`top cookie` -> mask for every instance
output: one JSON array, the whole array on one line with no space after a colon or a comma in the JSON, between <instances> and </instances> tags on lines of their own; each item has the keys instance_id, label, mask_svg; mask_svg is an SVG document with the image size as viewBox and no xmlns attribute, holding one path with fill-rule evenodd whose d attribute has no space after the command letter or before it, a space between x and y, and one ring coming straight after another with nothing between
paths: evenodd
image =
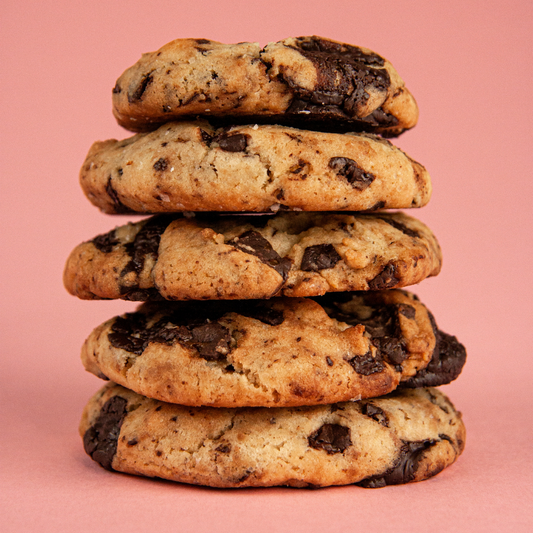
<instances>
[{"instance_id":1,"label":"top cookie","mask_svg":"<svg viewBox=\"0 0 533 533\"><path fill-rule=\"evenodd\" d=\"M328 131L362 131L377 132L394 137L417 123L418 113L416 102L391 64L370 50L315 36L284 39L261 48L258 43L223 44L205 39L179 39L171 42L155 52L144 54L136 64L124 72L113 89L113 111L120 125L134 132L149 131L168 121L197 116L220 117L231 116L234 124L236 117L243 117L244 122L273 122Z\"/></svg>"}]
</instances>

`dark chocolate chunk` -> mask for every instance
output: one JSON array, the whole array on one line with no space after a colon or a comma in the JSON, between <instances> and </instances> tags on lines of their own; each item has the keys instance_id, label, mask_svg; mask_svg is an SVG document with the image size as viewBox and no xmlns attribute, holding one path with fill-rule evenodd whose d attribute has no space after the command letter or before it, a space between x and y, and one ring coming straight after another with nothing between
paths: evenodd
<instances>
[{"instance_id":1,"label":"dark chocolate chunk","mask_svg":"<svg viewBox=\"0 0 533 533\"><path fill-rule=\"evenodd\" d=\"M227 328L215 322L211 322L191 329L192 337L189 343L197 349L201 357L209 361L223 360L229 351L231 336Z\"/></svg>"},{"instance_id":2,"label":"dark chocolate chunk","mask_svg":"<svg viewBox=\"0 0 533 533\"><path fill-rule=\"evenodd\" d=\"M304 271L316 271L324 269L332 268L342 259L332 244L322 244L320 245L315 245L307 247L304 252L300 268Z\"/></svg>"},{"instance_id":3,"label":"dark chocolate chunk","mask_svg":"<svg viewBox=\"0 0 533 533\"><path fill-rule=\"evenodd\" d=\"M225 454L226 454L230 452L231 450L231 445L229 444L221 444L214 450Z\"/></svg>"},{"instance_id":4,"label":"dark chocolate chunk","mask_svg":"<svg viewBox=\"0 0 533 533\"><path fill-rule=\"evenodd\" d=\"M388 417L382 409L376 406L371 403L367 403L362 405L362 411L361 409L362 414L371 418L382 425L388 428L389 421Z\"/></svg>"},{"instance_id":5,"label":"dark chocolate chunk","mask_svg":"<svg viewBox=\"0 0 533 533\"><path fill-rule=\"evenodd\" d=\"M203 142L209 146L211 143L213 139L213 136L212 136L204 130L200 128L200 132L201 136Z\"/></svg>"},{"instance_id":6,"label":"dark chocolate chunk","mask_svg":"<svg viewBox=\"0 0 533 533\"><path fill-rule=\"evenodd\" d=\"M151 73L150 73L143 76L140 83L137 87L132 93L128 94L128 102L131 104L141 100L144 93L148 86L153 80Z\"/></svg>"},{"instance_id":7,"label":"dark chocolate chunk","mask_svg":"<svg viewBox=\"0 0 533 533\"><path fill-rule=\"evenodd\" d=\"M111 230L111 231L105 234L99 235L91 241L95 246L98 250L104 253L110 253L115 245L120 244L116 236L115 230Z\"/></svg>"},{"instance_id":8,"label":"dark chocolate chunk","mask_svg":"<svg viewBox=\"0 0 533 533\"><path fill-rule=\"evenodd\" d=\"M117 82L113 88L112 91L113 94L118 94L122 92L122 90L120 86Z\"/></svg>"},{"instance_id":9,"label":"dark chocolate chunk","mask_svg":"<svg viewBox=\"0 0 533 533\"><path fill-rule=\"evenodd\" d=\"M161 172L167 169L168 165L168 161L164 158L160 158L154 163L153 167L155 171Z\"/></svg>"},{"instance_id":10,"label":"dark chocolate chunk","mask_svg":"<svg viewBox=\"0 0 533 533\"><path fill-rule=\"evenodd\" d=\"M224 132L224 133L217 135L213 140L213 142L217 142L222 150L230 152L244 152L247 146L249 137L247 134L235 133L228 133Z\"/></svg>"},{"instance_id":11,"label":"dark chocolate chunk","mask_svg":"<svg viewBox=\"0 0 533 533\"><path fill-rule=\"evenodd\" d=\"M103 406L98 417L94 423L84 434L83 441L85 452L104 468L108 470L112 470L112 462L116 453L121 426L127 413L127 400L119 396L112 396Z\"/></svg>"},{"instance_id":12,"label":"dark chocolate chunk","mask_svg":"<svg viewBox=\"0 0 533 533\"><path fill-rule=\"evenodd\" d=\"M172 217L165 215L159 215L149 219L143 226L137 234L134 241L125 245L126 252L130 255L131 259L120 274L123 276L132 271L138 274L143 270L146 256L151 254L157 257L161 235L172 221Z\"/></svg>"},{"instance_id":13,"label":"dark chocolate chunk","mask_svg":"<svg viewBox=\"0 0 533 533\"><path fill-rule=\"evenodd\" d=\"M458 341L456 337L438 330L437 333L437 343L431 359L426 368L418 371L415 375L399 384L400 388L434 387L449 383L457 378L461 372L466 360L466 351L464 346Z\"/></svg>"},{"instance_id":14,"label":"dark chocolate chunk","mask_svg":"<svg viewBox=\"0 0 533 533\"><path fill-rule=\"evenodd\" d=\"M380 219L402 232L407 235L414 238L421 238L420 234L416 231L409 228L402 223L392 218L385 216L379 216Z\"/></svg>"},{"instance_id":15,"label":"dark chocolate chunk","mask_svg":"<svg viewBox=\"0 0 533 533\"><path fill-rule=\"evenodd\" d=\"M343 453L348 447L352 445L350 428L348 427L337 424L325 424L308 437L308 443L310 447L317 449L324 449L328 454Z\"/></svg>"},{"instance_id":16,"label":"dark chocolate chunk","mask_svg":"<svg viewBox=\"0 0 533 533\"><path fill-rule=\"evenodd\" d=\"M364 190L375 180L375 176L372 173L366 172L357 164L357 162L351 159L343 157L332 157L327 165L336 172L340 176L344 177L352 186L354 188L358 190Z\"/></svg>"},{"instance_id":17,"label":"dark chocolate chunk","mask_svg":"<svg viewBox=\"0 0 533 533\"><path fill-rule=\"evenodd\" d=\"M230 349L231 336L227 328L216 322L205 319L199 321L193 316L176 316L164 317L148 328L146 317L140 313L131 313L116 318L108 335L108 339L112 346L141 356L150 342L171 345L177 342L187 347L197 350L200 357L210 361L223 360Z\"/></svg>"},{"instance_id":18,"label":"dark chocolate chunk","mask_svg":"<svg viewBox=\"0 0 533 533\"><path fill-rule=\"evenodd\" d=\"M195 39L195 41L196 43L201 45L206 44L211 44L211 42L210 40L201 38L202 39Z\"/></svg>"},{"instance_id":19,"label":"dark chocolate chunk","mask_svg":"<svg viewBox=\"0 0 533 533\"><path fill-rule=\"evenodd\" d=\"M400 282L400 278L396 277L397 273L397 269L395 264L391 262L384 267L380 273L367 283L370 290L382 290L392 288L396 286Z\"/></svg>"},{"instance_id":20,"label":"dark chocolate chunk","mask_svg":"<svg viewBox=\"0 0 533 533\"><path fill-rule=\"evenodd\" d=\"M348 118L365 119L365 107L370 95L367 91L386 93L390 83L390 78L386 70L382 68L385 60L376 54L365 52L359 48L330 41L316 37L310 38L300 38L295 48L305 57L314 64L317 75L316 83L312 91L304 89L293 82L291 76L285 73L286 69L280 68L280 77L296 94L288 113L309 112L313 114L320 114L325 113L333 116L337 115L344 116ZM369 119L372 123L384 118L380 115Z\"/></svg>"},{"instance_id":21,"label":"dark chocolate chunk","mask_svg":"<svg viewBox=\"0 0 533 533\"><path fill-rule=\"evenodd\" d=\"M110 174L105 189L107 194L112 201L114 205L114 209L115 213L120 214L126 214L134 212L124 205L121 201L117 193L113 187L112 182L112 178Z\"/></svg>"},{"instance_id":22,"label":"dark chocolate chunk","mask_svg":"<svg viewBox=\"0 0 533 533\"><path fill-rule=\"evenodd\" d=\"M290 259L281 257L273 248L269 241L256 231L248 231L243 234L227 242L227 243L244 252L258 257L261 261L277 271L282 277L284 281L287 278L291 265Z\"/></svg>"},{"instance_id":23,"label":"dark chocolate chunk","mask_svg":"<svg viewBox=\"0 0 533 533\"><path fill-rule=\"evenodd\" d=\"M376 373L382 372L385 368L382 361L379 357L373 358L370 350L365 355L359 356L355 356L348 361L357 373L367 376Z\"/></svg>"},{"instance_id":24,"label":"dark chocolate chunk","mask_svg":"<svg viewBox=\"0 0 533 533\"><path fill-rule=\"evenodd\" d=\"M239 310L242 315L250 317L272 326L276 326L281 324L284 319L284 315L282 311L281 311L266 307L257 306L252 308Z\"/></svg>"},{"instance_id":25,"label":"dark chocolate chunk","mask_svg":"<svg viewBox=\"0 0 533 533\"><path fill-rule=\"evenodd\" d=\"M418 466L424 452L440 441L430 440L424 440L422 441L404 442L400 450L400 454L395 465L383 474L369 477L356 484L367 488L378 488L386 486L407 483L414 479Z\"/></svg>"},{"instance_id":26,"label":"dark chocolate chunk","mask_svg":"<svg viewBox=\"0 0 533 533\"><path fill-rule=\"evenodd\" d=\"M388 360L392 365L400 365L408 356L403 340L397 337L383 336L384 337L372 338L371 342L378 350L380 355Z\"/></svg>"},{"instance_id":27,"label":"dark chocolate chunk","mask_svg":"<svg viewBox=\"0 0 533 533\"><path fill-rule=\"evenodd\" d=\"M144 289L127 287L120 287L124 294L121 294L122 299L133 301L165 301L165 298L161 295L157 289L153 288Z\"/></svg>"},{"instance_id":28,"label":"dark chocolate chunk","mask_svg":"<svg viewBox=\"0 0 533 533\"><path fill-rule=\"evenodd\" d=\"M378 350L378 360L386 359L390 364L399 365L409 356L403 338L399 318L400 313L410 319L415 319L415 309L407 304L389 304L385 305L380 302L379 296L371 293L362 293L365 305L373 309L370 316L361 317L353 313L348 314L342 310L342 303L350 300L352 296L334 294L316 298L315 300L322 305L328 316L334 319L354 326L361 324L365 326L366 332L370 334L372 343ZM354 365L361 365L356 359L352 364L357 371ZM362 367L366 368L362 360ZM400 368L396 369L401 372Z\"/></svg>"},{"instance_id":29,"label":"dark chocolate chunk","mask_svg":"<svg viewBox=\"0 0 533 533\"><path fill-rule=\"evenodd\" d=\"M398 313L402 315L411 320L415 319L416 313L416 311L414 307L408 304L406 304L400 303L402 304L397 304Z\"/></svg>"}]
</instances>

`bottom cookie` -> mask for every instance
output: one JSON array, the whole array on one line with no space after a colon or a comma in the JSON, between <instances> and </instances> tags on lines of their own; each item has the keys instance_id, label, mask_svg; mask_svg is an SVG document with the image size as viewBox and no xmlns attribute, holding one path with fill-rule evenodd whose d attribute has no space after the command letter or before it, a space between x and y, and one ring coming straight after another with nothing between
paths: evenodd
<instances>
[{"instance_id":1,"label":"bottom cookie","mask_svg":"<svg viewBox=\"0 0 533 533\"><path fill-rule=\"evenodd\" d=\"M104 468L132 474L163 478L185 483L219 487L251 487L272 486L317 487L352 484L373 488L424 480L435 475L454 462L464 448L465 430L461 417L444 394L433 388L407 389L369 400L308 407L280 408L244 408L230 409L203 407L186 407L149 399L110 382L90 400L84 411L80 425L85 451Z\"/></svg>"}]
</instances>

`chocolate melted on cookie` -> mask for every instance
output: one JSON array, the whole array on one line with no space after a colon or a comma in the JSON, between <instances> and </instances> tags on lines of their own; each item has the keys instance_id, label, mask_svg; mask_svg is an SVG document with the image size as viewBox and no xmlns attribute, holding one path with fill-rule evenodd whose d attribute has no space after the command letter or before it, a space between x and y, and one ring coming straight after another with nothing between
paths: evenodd
<instances>
[{"instance_id":1,"label":"chocolate melted on cookie","mask_svg":"<svg viewBox=\"0 0 533 533\"><path fill-rule=\"evenodd\" d=\"M418 466L424 452L440 441L430 440L424 440L422 441L404 442L401 448L399 457L396 465L381 475L373 476L367 478L355 484L367 488L379 488L384 486L408 483L414 479Z\"/></svg>"},{"instance_id":2,"label":"chocolate melted on cookie","mask_svg":"<svg viewBox=\"0 0 533 533\"><path fill-rule=\"evenodd\" d=\"M237 237L225 243L233 246L243 252L256 256L263 262L278 272L282 277L284 281L287 278L291 265L290 259L281 257L273 248L269 241L256 231L248 231Z\"/></svg>"},{"instance_id":3,"label":"chocolate melted on cookie","mask_svg":"<svg viewBox=\"0 0 533 533\"><path fill-rule=\"evenodd\" d=\"M400 383L399 387L407 388L432 387L443 385L449 383L457 378L461 372L466 360L466 351L464 346L458 341L456 337L443 332L437 329L437 343L431 359L426 368L418 371L414 376L407 380Z\"/></svg>"},{"instance_id":4,"label":"chocolate melted on cookie","mask_svg":"<svg viewBox=\"0 0 533 533\"><path fill-rule=\"evenodd\" d=\"M295 96L287 112L289 114L309 114L326 118L341 118L356 119L370 126L395 126L399 121L379 108L365 117L364 108L369 97L368 88L385 95L390 85L389 73L383 68L384 60L378 54L365 52L357 47L337 43L316 37L299 39L296 50L314 64L317 74L317 81L313 91L306 90L294 83L289 75L286 75L284 69L280 67L280 77L294 91Z\"/></svg>"},{"instance_id":5,"label":"chocolate melted on cookie","mask_svg":"<svg viewBox=\"0 0 533 533\"><path fill-rule=\"evenodd\" d=\"M343 157L332 157L327 165L340 176L345 178L350 183L354 189L363 190L367 188L375 180L375 176L372 173L366 172L357 164L357 162L349 158Z\"/></svg>"},{"instance_id":6,"label":"chocolate melted on cookie","mask_svg":"<svg viewBox=\"0 0 533 533\"><path fill-rule=\"evenodd\" d=\"M112 396L103 406L98 417L92 426L84 433L83 442L85 451L89 455L104 468L108 470L112 470L112 462L116 453L119 434L121 426L127 413L127 400L119 396Z\"/></svg>"},{"instance_id":7,"label":"chocolate melted on cookie","mask_svg":"<svg viewBox=\"0 0 533 533\"><path fill-rule=\"evenodd\" d=\"M329 455L344 452L352 443L350 433L350 428L348 427L337 424L325 424L308 437L308 443L310 447L317 449L324 449Z\"/></svg>"},{"instance_id":8,"label":"chocolate melted on cookie","mask_svg":"<svg viewBox=\"0 0 533 533\"><path fill-rule=\"evenodd\" d=\"M131 259L120 274L123 276L132 271L138 274L143 270L145 260L147 255L151 254L157 259L161 235L166 229L173 219L171 216L159 215L148 220L137 234L134 241L125 245L126 252L130 255Z\"/></svg>"},{"instance_id":9,"label":"chocolate melted on cookie","mask_svg":"<svg viewBox=\"0 0 533 533\"><path fill-rule=\"evenodd\" d=\"M368 282L368 286L370 290L380 290L389 289L394 287L400 282L400 278L396 276L397 272L397 266L392 262L387 264L377 276Z\"/></svg>"},{"instance_id":10,"label":"chocolate melted on cookie","mask_svg":"<svg viewBox=\"0 0 533 533\"><path fill-rule=\"evenodd\" d=\"M388 428L389 420L385 412L380 408L376 406L371 403L367 403L362 405L362 411L361 409L362 414L371 418L382 425Z\"/></svg>"},{"instance_id":11,"label":"chocolate melted on cookie","mask_svg":"<svg viewBox=\"0 0 533 533\"><path fill-rule=\"evenodd\" d=\"M316 271L324 269L332 268L341 260L341 256L337 252L334 246L330 244L323 244L319 245L315 245L307 247L304 252L300 268L304 271Z\"/></svg>"},{"instance_id":12,"label":"chocolate melted on cookie","mask_svg":"<svg viewBox=\"0 0 533 533\"><path fill-rule=\"evenodd\" d=\"M148 325L149 317L142 313L130 313L115 319L108 337L110 343L115 347L140 356L151 342L165 344L170 346L177 342L188 348L197 350L200 357L212 361L221 361L234 347L235 342L228 329L219 322L225 315L233 312L258 320L271 326L276 326L282 323L284 318L283 313L262 302L246 301L210 301L206 302L169 303L161 306L153 305L153 309L163 315L155 323Z\"/></svg>"},{"instance_id":13,"label":"chocolate melted on cookie","mask_svg":"<svg viewBox=\"0 0 533 533\"><path fill-rule=\"evenodd\" d=\"M372 310L370 316L361 317L353 313L342 312L342 303L350 301L352 297L350 294L339 295L335 294L322 296L316 299L330 317L353 326L360 324L364 325L366 332L370 334L372 344L379 350L375 359L370 352L364 355L354 357L349 361L356 372L365 375L381 372L384 368L382 361L386 360L393 365L400 365L409 356L403 340L399 318L400 314L409 319L415 319L415 308L407 304L391 304L383 305L371 294L359 293L363 298L364 304Z\"/></svg>"}]
</instances>

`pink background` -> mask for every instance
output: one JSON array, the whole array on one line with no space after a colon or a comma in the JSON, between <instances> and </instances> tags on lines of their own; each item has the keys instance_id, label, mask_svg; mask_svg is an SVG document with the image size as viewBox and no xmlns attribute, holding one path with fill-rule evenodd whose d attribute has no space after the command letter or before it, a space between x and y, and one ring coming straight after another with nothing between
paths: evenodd
<instances>
[{"instance_id":1,"label":"pink background","mask_svg":"<svg viewBox=\"0 0 533 533\"><path fill-rule=\"evenodd\" d=\"M258 531L383 531L532 531L533 405L531 391L532 201L532 2L519 0L362 2L358 0L180 1L3 0L1 8L0 46L2 75L1 137L1 290L0 529L4 531ZM76 176L89 146L96 140L129 135L115 124L111 111L111 90L118 75L145 53L179 37L204 37L225 42L278 40L287 36L315 34L369 47L391 60L417 99L422 113L418 126L395 142L429 169L435 186L431 205L414 213L434 230L443 247L445 262L442 274L414 288L435 315L441 328L456 335L468 348L469 360L460 380L444 388L464 415L468 433L466 451L454 466L428 482L373 491L350 486L313 491L284 489L225 491L199 488L105 472L85 455L76 429L83 405L102 383L82 369L78 354L85 336L100 322L135 306L125 302L81 302L65 293L60 276L67 256L73 246L126 220L102 215L83 198Z\"/></svg>"}]
</instances>

